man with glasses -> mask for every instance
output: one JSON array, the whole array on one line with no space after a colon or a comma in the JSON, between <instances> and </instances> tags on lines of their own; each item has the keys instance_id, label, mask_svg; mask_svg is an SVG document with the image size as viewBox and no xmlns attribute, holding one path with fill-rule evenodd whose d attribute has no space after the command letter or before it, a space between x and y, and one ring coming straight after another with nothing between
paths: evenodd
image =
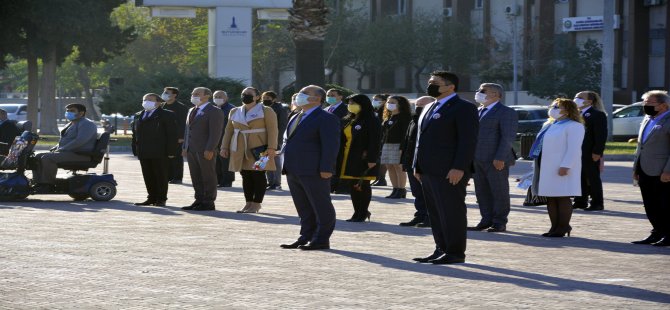
<instances>
[{"instance_id":1,"label":"man with glasses","mask_svg":"<svg viewBox=\"0 0 670 310\"><path fill-rule=\"evenodd\" d=\"M646 214L653 228L650 236L643 240L632 242L636 244L652 244L656 246L670 246L670 191L670 112L670 97L666 91L653 90L643 94L643 108L646 115L640 129L634 165L633 178L638 181Z\"/></svg>"}]
</instances>

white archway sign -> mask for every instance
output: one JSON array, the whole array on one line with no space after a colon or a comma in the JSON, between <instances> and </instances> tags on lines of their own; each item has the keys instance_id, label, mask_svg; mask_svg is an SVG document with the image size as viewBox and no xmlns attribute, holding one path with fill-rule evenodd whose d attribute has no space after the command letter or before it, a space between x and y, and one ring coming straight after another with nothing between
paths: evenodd
<instances>
[{"instance_id":1,"label":"white archway sign","mask_svg":"<svg viewBox=\"0 0 670 310\"><path fill-rule=\"evenodd\" d=\"M175 17L189 17L191 14L187 8L208 8L209 13L208 18L209 29L208 50L208 72L211 77L227 77L240 80L244 83L252 84L252 16L254 8L277 9L286 9L292 7L292 0L136 0L136 6L152 7L152 11L163 8L167 13L171 7Z\"/></svg>"}]
</instances>

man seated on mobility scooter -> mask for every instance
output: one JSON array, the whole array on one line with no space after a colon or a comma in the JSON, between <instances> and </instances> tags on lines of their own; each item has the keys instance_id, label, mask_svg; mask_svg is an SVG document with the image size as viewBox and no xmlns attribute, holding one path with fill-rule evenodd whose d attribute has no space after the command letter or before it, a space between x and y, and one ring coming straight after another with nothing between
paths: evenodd
<instances>
[{"instance_id":1,"label":"man seated on mobility scooter","mask_svg":"<svg viewBox=\"0 0 670 310\"><path fill-rule=\"evenodd\" d=\"M36 166L33 170L33 178L36 185L34 189L36 194L45 193L51 193L54 189L58 167L58 163L71 162L90 162L90 156L77 154L82 153L90 152L94 150L97 138L97 127L95 123L89 119L85 117L86 111L86 107L81 104L70 104L66 106L65 117L70 121L61 132L61 137L58 144L54 147L49 152L36 154L35 159Z\"/></svg>"}]
</instances>

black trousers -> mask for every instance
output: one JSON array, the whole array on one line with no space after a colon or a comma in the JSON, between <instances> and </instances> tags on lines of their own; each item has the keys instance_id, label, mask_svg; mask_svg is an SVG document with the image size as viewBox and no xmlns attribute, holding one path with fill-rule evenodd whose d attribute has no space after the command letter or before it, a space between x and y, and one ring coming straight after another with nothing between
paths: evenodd
<instances>
[{"instance_id":1,"label":"black trousers","mask_svg":"<svg viewBox=\"0 0 670 310\"><path fill-rule=\"evenodd\" d=\"M639 176L638 184L640 188L641 193L646 214L653 228L652 234L666 237L670 236L670 194L670 182L661 182L660 176L649 176L646 174L638 166L637 172Z\"/></svg>"},{"instance_id":2,"label":"black trousers","mask_svg":"<svg viewBox=\"0 0 670 310\"><path fill-rule=\"evenodd\" d=\"M177 152L174 158L170 159L169 158L168 177L168 181L180 181L183 179L184 163L184 159L182 156L182 146L181 142L178 146Z\"/></svg>"},{"instance_id":3,"label":"black trousers","mask_svg":"<svg viewBox=\"0 0 670 310\"><path fill-rule=\"evenodd\" d=\"M235 179L235 172L229 171L229 166L230 158L223 158L223 157L216 155L216 161L217 181L219 186L230 186Z\"/></svg>"},{"instance_id":4,"label":"black trousers","mask_svg":"<svg viewBox=\"0 0 670 310\"><path fill-rule=\"evenodd\" d=\"M267 180L265 175L265 171L245 170L241 170L242 179L244 195L247 202L251 202L262 203L266 190L267 184Z\"/></svg>"},{"instance_id":5,"label":"black trousers","mask_svg":"<svg viewBox=\"0 0 670 310\"><path fill-rule=\"evenodd\" d=\"M158 158L154 159L140 159L140 163L144 181L148 194L147 199L148 201L157 202L163 202L167 201L168 179L167 171L169 159L167 158Z\"/></svg>"},{"instance_id":6,"label":"black trousers","mask_svg":"<svg viewBox=\"0 0 670 310\"><path fill-rule=\"evenodd\" d=\"M467 210L465 202L467 183L471 176L466 172L459 183L452 186L444 176L422 174L421 179L433 235L437 248L446 254L456 258L465 258L467 227Z\"/></svg>"},{"instance_id":7,"label":"black trousers","mask_svg":"<svg viewBox=\"0 0 670 310\"><path fill-rule=\"evenodd\" d=\"M414 202L414 206L416 210L414 217L417 218L426 219L428 215L428 211L427 210L422 186L420 181L415 178L414 174L414 170L410 168L411 169L407 169L407 174L412 194L415 198Z\"/></svg>"},{"instance_id":8,"label":"black trousers","mask_svg":"<svg viewBox=\"0 0 670 310\"><path fill-rule=\"evenodd\" d=\"M356 186L359 184L359 180L344 180L340 179L340 182L348 182L350 189L350 195L354 209L354 213L353 218L363 217L367 217L369 207L371 200L372 194L370 182L369 180L364 180L360 182L360 187Z\"/></svg>"},{"instance_id":9,"label":"black trousers","mask_svg":"<svg viewBox=\"0 0 670 310\"><path fill-rule=\"evenodd\" d=\"M582 162L581 181L582 197L575 197L574 202L578 204L587 205L589 201L589 195L591 198L591 206L599 207L604 205L603 198L603 189L600 174L600 160L595 162L590 158L583 158Z\"/></svg>"}]
</instances>

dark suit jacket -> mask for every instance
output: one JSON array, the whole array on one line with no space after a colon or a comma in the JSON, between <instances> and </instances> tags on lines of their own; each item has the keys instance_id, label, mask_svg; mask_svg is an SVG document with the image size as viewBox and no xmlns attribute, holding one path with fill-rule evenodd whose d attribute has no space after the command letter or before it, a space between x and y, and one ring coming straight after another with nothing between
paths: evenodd
<instances>
[{"instance_id":1,"label":"dark suit jacket","mask_svg":"<svg viewBox=\"0 0 670 310\"><path fill-rule=\"evenodd\" d=\"M347 104L344 102L343 102L331 113L337 116L340 119L344 118L349 113L348 111ZM328 110L328 108L325 109Z\"/></svg>"},{"instance_id":2,"label":"dark suit jacket","mask_svg":"<svg viewBox=\"0 0 670 310\"><path fill-rule=\"evenodd\" d=\"M392 116L387 120L382 123L383 137L383 143L390 143L394 144L401 143L405 136L408 127L411 120L411 115L404 115L398 114Z\"/></svg>"},{"instance_id":3,"label":"dark suit jacket","mask_svg":"<svg viewBox=\"0 0 670 310\"><path fill-rule=\"evenodd\" d=\"M409 124L404 138L401 144L401 150L402 152L401 163L406 171L412 168L416 145L418 129L418 123L419 115L413 115L412 119Z\"/></svg>"},{"instance_id":4,"label":"dark suit jacket","mask_svg":"<svg viewBox=\"0 0 670 310\"><path fill-rule=\"evenodd\" d=\"M21 135L21 133L17 126L16 122L12 120L5 120L0 126L0 142L6 143L8 144L0 144L0 155L4 155L8 154L9 149L15 138L17 136Z\"/></svg>"},{"instance_id":5,"label":"dark suit jacket","mask_svg":"<svg viewBox=\"0 0 670 310\"><path fill-rule=\"evenodd\" d=\"M169 105L165 103L162 106L163 109L168 110L174 112L177 124L177 133L178 139L184 139L184 136L186 121L189 110L193 105L189 104L188 105L178 101L176 101Z\"/></svg>"},{"instance_id":6,"label":"dark suit jacket","mask_svg":"<svg viewBox=\"0 0 670 310\"><path fill-rule=\"evenodd\" d=\"M282 138L287 127L288 119L288 113L284 107L278 102L277 102L269 106L273 109L273 110L277 116L278 134L278 144L281 145Z\"/></svg>"},{"instance_id":7,"label":"dark suit jacket","mask_svg":"<svg viewBox=\"0 0 670 310\"><path fill-rule=\"evenodd\" d=\"M222 135L226 134L225 133L225 129L226 125L228 122L230 112L235 106L228 102L223 103L220 107L215 105L214 106L221 109L223 113L224 116L223 123ZM217 148L218 149L220 149L222 141L219 141Z\"/></svg>"},{"instance_id":8,"label":"dark suit jacket","mask_svg":"<svg viewBox=\"0 0 670 310\"><path fill-rule=\"evenodd\" d=\"M283 171L286 174L301 175L319 175L320 172L328 172L335 173L336 161L340 143L340 120L334 115L318 107L303 119L291 136L286 137L282 150L284 156ZM292 121L298 116L294 116L288 123L290 128Z\"/></svg>"},{"instance_id":9,"label":"dark suit jacket","mask_svg":"<svg viewBox=\"0 0 670 310\"><path fill-rule=\"evenodd\" d=\"M189 122L188 117L186 121L185 138L183 149L193 153L201 153L206 151L210 151L214 152L217 148L220 142L224 125L223 121L224 117L222 110L210 104L206 103L202 110L196 112L192 122ZM188 113L190 114L193 109L198 109L194 106Z\"/></svg>"},{"instance_id":10,"label":"dark suit jacket","mask_svg":"<svg viewBox=\"0 0 670 310\"><path fill-rule=\"evenodd\" d=\"M143 119L147 111L140 111L134 115L134 119L131 126L132 130L132 146L133 154L140 159L166 158L169 156L175 156L178 148L177 135L177 121L174 113L158 107L147 119Z\"/></svg>"},{"instance_id":11,"label":"dark suit jacket","mask_svg":"<svg viewBox=\"0 0 670 310\"><path fill-rule=\"evenodd\" d=\"M478 133L478 114L475 105L468 101L462 99L456 95L439 108L433 118L429 120L426 118L420 119L416 160L414 166L417 173L446 177L450 169L463 170L467 173L471 171ZM432 106L424 108L423 116L431 114ZM421 128L423 123L427 122L425 129Z\"/></svg>"},{"instance_id":12,"label":"dark suit jacket","mask_svg":"<svg viewBox=\"0 0 670 310\"><path fill-rule=\"evenodd\" d=\"M346 159L345 175L350 176L363 176L363 174L368 168L368 163L376 163L379 159L379 154L380 150L378 142L381 134L381 125L376 117L373 116L349 121L344 119L343 130L350 121L352 130L352 140L349 149L348 155ZM337 174L339 175L341 171L344 158L344 153L347 140L342 130L341 135L340 149L337 162ZM365 176L376 176L378 173L378 165L368 171Z\"/></svg>"},{"instance_id":13,"label":"dark suit jacket","mask_svg":"<svg viewBox=\"0 0 670 310\"><path fill-rule=\"evenodd\" d=\"M501 102L499 102L479 120L479 131L475 155L475 159L479 161L490 163L494 160L499 160L504 161L507 166L514 165L516 160L512 146L515 139L518 126L518 116L515 110L506 106Z\"/></svg>"},{"instance_id":14,"label":"dark suit jacket","mask_svg":"<svg viewBox=\"0 0 670 310\"><path fill-rule=\"evenodd\" d=\"M587 159L592 161L592 154L603 155L608 134L607 121L607 117L605 113L591 107L584 113L585 127L585 134L582 146L582 158Z\"/></svg>"}]
</instances>

